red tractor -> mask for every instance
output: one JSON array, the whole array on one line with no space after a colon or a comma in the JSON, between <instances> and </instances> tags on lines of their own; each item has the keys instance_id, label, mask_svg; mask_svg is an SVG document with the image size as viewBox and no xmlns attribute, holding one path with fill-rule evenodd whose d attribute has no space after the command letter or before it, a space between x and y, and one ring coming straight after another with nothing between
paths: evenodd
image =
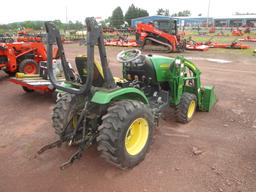
<instances>
[{"instance_id":1,"label":"red tractor","mask_svg":"<svg viewBox=\"0 0 256 192\"><path fill-rule=\"evenodd\" d=\"M186 45L185 41L182 41L180 35L178 35L177 24L176 20L172 19L167 19L169 20L163 19L165 20L156 20L152 22L148 23L141 23L137 24L136 31L136 40L138 44L142 47L142 49L147 45L160 45L168 48L168 52L175 52L184 51Z\"/></svg>"},{"instance_id":2,"label":"red tractor","mask_svg":"<svg viewBox=\"0 0 256 192\"><path fill-rule=\"evenodd\" d=\"M38 42L34 41L36 42L22 42L4 43L0 43L0 70L3 70L10 74L17 72L17 71L22 72L28 74L37 74L39 71L39 62L48 60L47 59L47 55L45 47L43 43L44 42ZM55 48L54 53L56 59L57 54L57 50Z\"/></svg>"}]
</instances>

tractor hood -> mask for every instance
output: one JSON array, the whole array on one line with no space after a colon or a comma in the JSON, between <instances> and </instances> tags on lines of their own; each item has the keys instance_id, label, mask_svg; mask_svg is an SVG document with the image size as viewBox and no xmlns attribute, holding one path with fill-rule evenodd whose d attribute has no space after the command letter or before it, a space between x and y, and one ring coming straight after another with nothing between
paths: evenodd
<instances>
[{"instance_id":1,"label":"tractor hood","mask_svg":"<svg viewBox=\"0 0 256 192\"><path fill-rule=\"evenodd\" d=\"M173 62L176 59L172 58L158 55L147 55L147 57L152 63L154 67L156 74L158 83L159 82L167 81L169 78L170 70L170 66Z\"/></svg>"}]
</instances>

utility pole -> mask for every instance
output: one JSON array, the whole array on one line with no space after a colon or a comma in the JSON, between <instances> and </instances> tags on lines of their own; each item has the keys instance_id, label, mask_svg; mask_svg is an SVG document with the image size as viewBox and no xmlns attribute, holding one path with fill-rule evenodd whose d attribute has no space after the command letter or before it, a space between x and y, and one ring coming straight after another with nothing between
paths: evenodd
<instances>
[{"instance_id":1,"label":"utility pole","mask_svg":"<svg viewBox=\"0 0 256 192\"><path fill-rule=\"evenodd\" d=\"M68 7L66 5L66 23L68 23Z\"/></svg>"},{"instance_id":2,"label":"utility pole","mask_svg":"<svg viewBox=\"0 0 256 192\"><path fill-rule=\"evenodd\" d=\"M207 18L207 29L209 26L209 20L210 10L211 0L208 1L208 5Z\"/></svg>"},{"instance_id":3,"label":"utility pole","mask_svg":"<svg viewBox=\"0 0 256 192\"><path fill-rule=\"evenodd\" d=\"M66 27L64 23L64 34L66 34L66 32L68 29L68 8L66 4L65 11L66 23Z\"/></svg>"}]
</instances>

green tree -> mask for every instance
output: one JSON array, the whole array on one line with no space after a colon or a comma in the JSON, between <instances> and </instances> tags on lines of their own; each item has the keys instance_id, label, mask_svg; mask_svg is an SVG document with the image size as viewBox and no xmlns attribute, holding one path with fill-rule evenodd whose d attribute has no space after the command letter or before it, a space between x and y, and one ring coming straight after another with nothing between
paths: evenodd
<instances>
[{"instance_id":1,"label":"green tree","mask_svg":"<svg viewBox=\"0 0 256 192\"><path fill-rule=\"evenodd\" d=\"M166 9L164 15L166 16L170 16L169 9Z\"/></svg>"},{"instance_id":2,"label":"green tree","mask_svg":"<svg viewBox=\"0 0 256 192\"><path fill-rule=\"evenodd\" d=\"M64 24L59 20L54 20L53 22L56 27L60 29L61 27L61 29L64 28Z\"/></svg>"},{"instance_id":3,"label":"green tree","mask_svg":"<svg viewBox=\"0 0 256 192\"><path fill-rule=\"evenodd\" d=\"M111 17L109 17L99 22L100 23L102 27L108 27L110 25L111 21Z\"/></svg>"},{"instance_id":4,"label":"green tree","mask_svg":"<svg viewBox=\"0 0 256 192\"><path fill-rule=\"evenodd\" d=\"M159 15L170 16L169 9L167 9L159 8L157 11L157 15Z\"/></svg>"},{"instance_id":5,"label":"green tree","mask_svg":"<svg viewBox=\"0 0 256 192\"><path fill-rule=\"evenodd\" d=\"M77 21L75 23L71 21L70 20L68 24L66 24L66 29L73 30L83 30L84 28L83 24L81 22ZM56 24L60 26L60 28L64 28L63 24L60 22L61 23Z\"/></svg>"},{"instance_id":6,"label":"green tree","mask_svg":"<svg viewBox=\"0 0 256 192\"><path fill-rule=\"evenodd\" d=\"M147 11L148 10L145 10L134 6L136 5L132 4L131 7L130 5L125 15L125 20L129 23L127 24L131 25L131 20L136 18L141 17L149 16L149 15Z\"/></svg>"},{"instance_id":7,"label":"green tree","mask_svg":"<svg viewBox=\"0 0 256 192\"><path fill-rule=\"evenodd\" d=\"M74 28L73 29L77 30L81 30L85 29L83 25L80 21L76 21L74 24Z\"/></svg>"},{"instance_id":8,"label":"green tree","mask_svg":"<svg viewBox=\"0 0 256 192\"><path fill-rule=\"evenodd\" d=\"M112 14L110 22L111 26L118 28L120 28L120 27L124 22L124 17L123 12L121 8L122 7L118 7L115 9L114 10Z\"/></svg>"},{"instance_id":9,"label":"green tree","mask_svg":"<svg viewBox=\"0 0 256 192\"><path fill-rule=\"evenodd\" d=\"M188 10L182 10L184 11L180 11L177 13L172 14L172 16L177 17L183 17L181 16L186 17L191 16L191 12Z\"/></svg>"}]
</instances>

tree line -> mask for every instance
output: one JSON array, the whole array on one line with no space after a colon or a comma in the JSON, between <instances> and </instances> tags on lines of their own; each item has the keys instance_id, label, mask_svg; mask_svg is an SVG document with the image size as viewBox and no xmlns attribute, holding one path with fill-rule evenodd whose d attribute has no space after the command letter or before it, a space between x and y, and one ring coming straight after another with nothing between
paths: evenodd
<instances>
[{"instance_id":1,"label":"tree line","mask_svg":"<svg viewBox=\"0 0 256 192\"><path fill-rule=\"evenodd\" d=\"M188 10L186 10L180 11L176 13L170 14L169 9L166 9L160 8L158 9L156 14L159 15L167 16L178 17L186 17L191 16L191 12Z\"/></svg>"},{"instance_id":2,"label":"tree line","mask_svg":"<svg viewBox=\"0 0 256 192\"><path fill-rule=\"evenodd\" d=\"M112 15L104 20L100 21L101 25L104 27L113 27L117 28L128 27L131 25L131 20L140 17L144 17L149 16L149 14L147 10L142 8L137 7L133 4L131 4L128 8L128 10L124 13L120 6L119 6L113 10ZM44 21L26 21L22 22L16 22L8 24L0 25L0 33L8 32L12 31L13 32L24 29L30 28L34 30L43 30L44 28ZM61 30L84 30L84 24L79 21L74 22L70 21L67 23L63 23L59 20L54 20L53 23ZM175 17L180 16L190 16L191 12L188 10L180 11L176 13L170 14L170 13L169 9L160 8L156 10L156 15L173 16Z\"/></svg>"},{"instance_id":3,"label":"tree line","mask_svg":"<svg viewBox=\"0 0 256 192\"><path fill-rule=\"evenodd\" d=\"M136 7L133 3L128 9L125 14L123 12L120 6L119 6L113 10L112 15L112 16L100 22L103 26L107 26L119 28L123 26L130 26L131 24L131 20L140 17L144 17L149 16L149 14L147 10L140 8ZM170 14L169 9L158 8L156 12L156 15L170 16L174 17L187 16L191 16L191 12L188 10L186 10L180 11L176 13Z\"/></svg>"},{"instance_id":4,"label":"tree line","mask_svg":"<svg viewBox=\"0 0 256 192\"><path fill-rule=\"evenodd\" d=\"M23 22L17 22L6 24L0 25L0 33L12 32L16 32L20 30L27 29L31 29L36 31L40 31L44 29L44 22L46 21L25 21ZM55 21L51 21L61 30L84 30L84 25L79 21L74 22L70 21L67 23L63 23L59 20L53 20Z\"/></svg>"},{"instance_id":5,"label":"tree line","mask_svg":"<svg viewBox=\"0 0 256 192\"><path fill-rule=\"evenodd\" d=\"M128 9L125 14L123 12L120 6L114 9L112 13L112 16L105 20L101 22L102 25L114 27L119 28L122 26L130 26L131 24L131 20L135 18L149 16L149 14L147 10L140 8L136 7L133 3L132 5L128 7Z\"/></svg>"}]
</instances>

